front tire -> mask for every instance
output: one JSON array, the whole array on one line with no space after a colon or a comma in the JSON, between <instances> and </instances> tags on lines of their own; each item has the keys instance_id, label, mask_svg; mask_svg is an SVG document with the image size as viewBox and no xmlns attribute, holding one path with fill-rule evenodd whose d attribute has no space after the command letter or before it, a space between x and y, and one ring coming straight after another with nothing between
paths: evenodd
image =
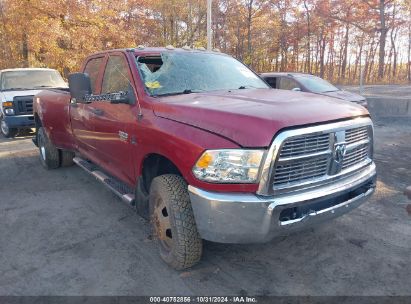
<instances>
[{"instance_id":1,"label":"front tire","mask_svg":"<svg viewBox=\"0 0 411 304\"><path fill-rule=\"evenodd\" d=\"M18 129L14 128L9 128L9 127L6 122L2 117L0 120L0 125L1 133L7 138L13 138L17 135L18 131Z\"/></svg>"},{"instance_id":2,"label":"front tire","mask_svg":"<svg viewBox=\"0 0 411 304\"><path fill-rule=\"evenodd\" d=\"M37 134L38 138L38 144L40 156L40 161L42 165L45 169L55 169L59 167L60 167L60 157L59 150L52 144L48 138L44 128L40 127Z\"/></svg>"},{"instance_id":3,"label":"front tire","mask_svg":"<svg viewBox=\"0 0 411 304\"><path fill-rule=\"evenodd\" d=\"M200 261L202 253L202 241L198 233L186 183L183 178L177 175L170 174L166 174L153 179L150 189L149 206L154 233L158 240L158 244L161 258L170 266L177 270L181 270L191 267Z\"/></svg>"}]
</instances>

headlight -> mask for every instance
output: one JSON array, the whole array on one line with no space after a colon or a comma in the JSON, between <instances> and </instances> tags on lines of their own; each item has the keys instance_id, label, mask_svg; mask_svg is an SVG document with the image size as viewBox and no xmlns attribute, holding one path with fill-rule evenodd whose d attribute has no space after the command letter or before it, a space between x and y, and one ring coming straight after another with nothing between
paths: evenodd
<instances>
[{"instance_id":1,"label":"headlight","mask_svg":"<svg viewBox=\"0 0 411 304\"><path fill-rule=\"evenodd\" d=\"M5 109L4 111L6 115L14 115L14 109Z\"/></svg>"},{"instance_id":2,"label":"headlight","mask_svg":"<svg viewBox=\"0 0 411 304\"><path fill-rule=\"evenodd\" d=\"M204 152L198 160L193 168L193 172L196 177L197 178L204 181L218 183L253 183L257 182L261 162L264 154L264 150L251 150L229 149L224 150L209 150Z\"/></svg>"}]
</instances>

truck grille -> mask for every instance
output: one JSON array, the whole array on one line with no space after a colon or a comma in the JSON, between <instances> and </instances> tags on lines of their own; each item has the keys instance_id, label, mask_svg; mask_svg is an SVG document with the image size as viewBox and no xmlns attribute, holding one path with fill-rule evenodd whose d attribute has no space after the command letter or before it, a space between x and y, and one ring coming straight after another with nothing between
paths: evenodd
<instances>
[{"instance_id":1,"label":"truck grille","mask_svg":"<svg viewBox=\"0 0 411 304\"><path fill-rule=\"evenodd\" d=\"M356 127L348 127L341 129L311 133L289 137L282 141L272 173L270 180L274 191L288 189L324 180L338 174L348 172L355 167L361 167L361 164L366 164L371 161L372 127L371 125Z\"/></svg>"},{"instance_id":2,"label":"truck grille","mask_svg":"<svg viewBox=\"0 0 411 304\"><path fill-rule=\"evenodd\" d=\"M347 130L346 129L345 139L348 145L349 144L355 143L357 142L368 139L368 127L364 126L366 127L360 127Z\"/></svg>"},{"instance_id":3,"label":"truck grille","mask_svg":"<svg viewBox=\"0 0 411 304\"><path fill-rule=\"evenodd\" d=\"M345 169L355 165L362 162L366 160L368 156L368 149L369 151L368 145L365 145L358 147L348 152L345 156L343 163L342 169Z\"/></svg>"},{"instance_id":4,"label":"truck grille","mask_svg":"<svg viewBox=\"0 0 411 304\"><path fill-rule=\"evenodd\" d=\"M14 97L13 102L16 115L26 115L33 114L33 96L16 96L18 97Z\"/></svg>"},{"instance_id":5,"label":"truck grille","mask_svg":"<svg viewBox=\"0 0 411 304\"><path fill-rule=\"evenodd\" d=\"M328 157L324 156L316 159L309 159L304 161L300 161L285 165L278 165L276 168L274 180L274 185L278 185L292 183L302 180L312 179L314 178L323 176L327 172L328 164Z\"/></svg>"},{"instance_id":6,"label":"truck grille","mask_svg":"<svg viewBox=\"0 0 411 304\"><path fill-rule=\"evenodd\" d=\"M304 136L298 137L294 139L287 141L284 145L281 151L280 156L281 158L292 157L313 153L329 150L329 134L314 135L310 134Z\"/></svg>"}]
</instances>

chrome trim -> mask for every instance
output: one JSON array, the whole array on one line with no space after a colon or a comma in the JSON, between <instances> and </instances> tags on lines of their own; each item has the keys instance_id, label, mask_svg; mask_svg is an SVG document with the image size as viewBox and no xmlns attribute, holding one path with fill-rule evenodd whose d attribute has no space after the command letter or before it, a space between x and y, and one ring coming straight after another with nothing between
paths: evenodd
<instances>
[{"instance_id":1,"label":"chrome trim","mask_svg":"<svg viewBox=\"0 0 411 304\"><path fill-rule=\"evenodd\" d=\"M253 193L230 193L212 192L200 189L190 185L188 187L190 199L198 231L202 238L210 241L226 243L249 243L266 242L276 236L286 234L293 230L304 229L310 225L318 224L342 215L359 206L371 196L375 189L376 174L375 165L371 166L348 177L343 178L336 182L313 189L309 191L304 190L299 193L286 194L280 197L276 196L267 197L259 196ZM324 208L302 214L301 218L285 220L281 218L282 211L289 208L301 207L311 203L322 202L333 202L335 198L341 200L337 205L326 204ZM364 186L362 194L358 191L358 195L343 201L342 196Z\"/></svg>"},{"instance_id":2,"label":"chrome trim","mask_svg":"<svg viewBox=\"0 0 411 304\"><path fill-rule=\"evenodd\" d=\"M100 171L96 170L97 171L92 171L91 174L96 177L99 181L103 182L107 179L109 179L109 177Z\"/></svg>"},{"instance_id":3,"label":"chrome trim","mask_svg":"<svg viewBox=\"0 0 411 304\"><path fill-rule=\"evenodd\" d=\"M342 178L338 181L332 182L326 184L322 184L322 187L314 187L308 190L304 189L290 193L285 193L280 196L275 196L274 198L275 202L269 206L273 209L280 205L285 205L298 202L302 202L316 198L330 195L337 192L345 191L354 187L359 184L363 183L372 176L376 174L376 167L374 163L373 163L365 169L360 171L356 171L356 173L352 175Z\"/></svg>"},{"instance_id":4,"label":"chrome trim","mask_svg":"<svg viewBox=\"0 0 411 304\"><path fill-rule=\"evenodd\" d=\"M348 190L365 181L376 174L376 167L374 163L365 170L358 172L354 175L349 176L335 183L331 183L330 185L324 185L319 189L317 188L310 191L304 190L299 193L289 194L285 194L281 196L269 197L261 196L251 193L236 193L216 192L212 192L200 189L190 185L188 187L189 192L206 199L211 202L215 201L222 202L251 203L267 203L269 207L269 211L274 209L279 206L306 201L329 195L338 192L342 192Z\"/></svg>"},{"instance_id":5,"label":"chrome trim","mask_svg":"<svg viewBox=\"0 0 411 304\"><path fill-rule=\"evenodd\" d=\"M295 161L313 158L317 158L317 157L331 154L333 152L329 149L324 151L314 153L301 155L292 157L280 158L279 158L278 162L281 164L286 164L286 163Z\"/></svg>"},{"instance_id":6,"label":"chrome trim","mask_svg":"<svg viewBox=\"0 0 411 304\"><path fill-rule=\"evenodd\" d=\"M73 158L74 163L75 163L80 167L93 176L99 181L106 187L128 204L134 206L135 198L134 194L132 193L128 193L124 194L119 192L118 190L108 183L107 184L107 180L111 178L108 176L103 172L98 170L94 170L89 168L81 163L87 161L78 156Z\"/></svg>"},{"instance_id":7,"label":"chrome trim","mask_svg":"<svg viewBox=\"0 0 411 304\"><path fill-rule=\"evenodd\" d=\"M367 160L362 163L352 166L346 169L339 174L333 175L334 176L325 175L322 177L316 179L315 181L309 180L305 182L300 182L296 183L301 187L295 191L302 190L308 190L312 187L317 187L323 185L324 185L335 182L335 181L344 177L348 177L354 174L359 170L361 170L368 166L373 164L372 160ZM284 185L283 187L279 187L276 189L278 193L279 194L284 193L283 189L287 190L288 189L290 188L290 185Z\"/></svg>"},{"instance_id":8,"label":"chrome trim","mask_svg":"<svg viewBox=\"0 0 411 304\"><path fill-rule=\"evenodd\" d=\"M350 204L351 204L358 200L369 196L373 193L374 189L372 188L366 192L359 195L353 198L341 203L328 208L322 209L318 211L312 211L309 213L300 218L295 219L286 221L280 221L280 226L285 226L294 224L307 220L308 218L323 214L329 212L333 213L338 209L344 207L348 208Z\"/></svg>"},{"instance_id":9,"label":"chrome trim","mask_svg":"<svg viewBox=\"0 0 411 304\"><path fill-rule=\"evenodd\" d=\"M272 188L274 175L273 170L279 157L279 153L283 144L287 139L298 136L309 134L321 134L334 133L345 130L348 128L352 129L360 127L369 126L371 127L370 142L370 158L364 162L343 170L335 175L329 176L327 175L314 181L308 181L305 183L298 183L298 185L292 187L300 188L319 185L319 186L326 181L334 181L353 172L354 170L358 170L372 163L373 145L373 124L371 119L367 117L363 118L359 118L333 123L325 124L309 127L287 130L280 133L276 136L267 153L265 158L264 158L259 180L259 187L257 191L257 195L268 196L276 194ZM286 185L282 190L276 190L280 192L290 188L290 185ZM350 149L354 149L351 144Z\"/></svg>"},{"instance_id":10,"label":"chrome trim","mask_svg":"<svg viewBox=\"0 0 411 304\"><path fill-rule=\"evenodd\" d=\"M365 139L367 140L364 140L350 144L347 144L347 152L353 150L358 147L360 147L360 146L369 144L370 140L369 139Z\"/></svg>"},{"instance_id":11,"label":"chrome trim","mask_svg":"<svg viewBox=\"0 0 411 304\"><path fill-rule=\"evenodd\" d=\"M132 194L124 194L126 195L122 195L122 197L123 201L127 202L129 204L134 204L135 196Z\"/></svg>"}]
</instances>

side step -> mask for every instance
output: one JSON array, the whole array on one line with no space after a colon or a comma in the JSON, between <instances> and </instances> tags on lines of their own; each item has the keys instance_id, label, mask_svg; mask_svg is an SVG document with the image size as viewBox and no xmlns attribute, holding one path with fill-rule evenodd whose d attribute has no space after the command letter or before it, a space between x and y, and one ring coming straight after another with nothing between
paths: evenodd
<instances>
[{"instance_id":1,"label":"side step","mask_svg":"<svg viewBox=\"0 0 411 304\"><path fill-rule=\"evenodd\" d=\"M113 192L125 202L132 206L136 205L135 204L135 197L133 189L123 183L115 178L109 176L102 172L100 168L89 161L83 159L79 157L74 157L73 161L80 167L90 174L97 178L101 182L109 189Z\"/></svg>"}]
</instances>

